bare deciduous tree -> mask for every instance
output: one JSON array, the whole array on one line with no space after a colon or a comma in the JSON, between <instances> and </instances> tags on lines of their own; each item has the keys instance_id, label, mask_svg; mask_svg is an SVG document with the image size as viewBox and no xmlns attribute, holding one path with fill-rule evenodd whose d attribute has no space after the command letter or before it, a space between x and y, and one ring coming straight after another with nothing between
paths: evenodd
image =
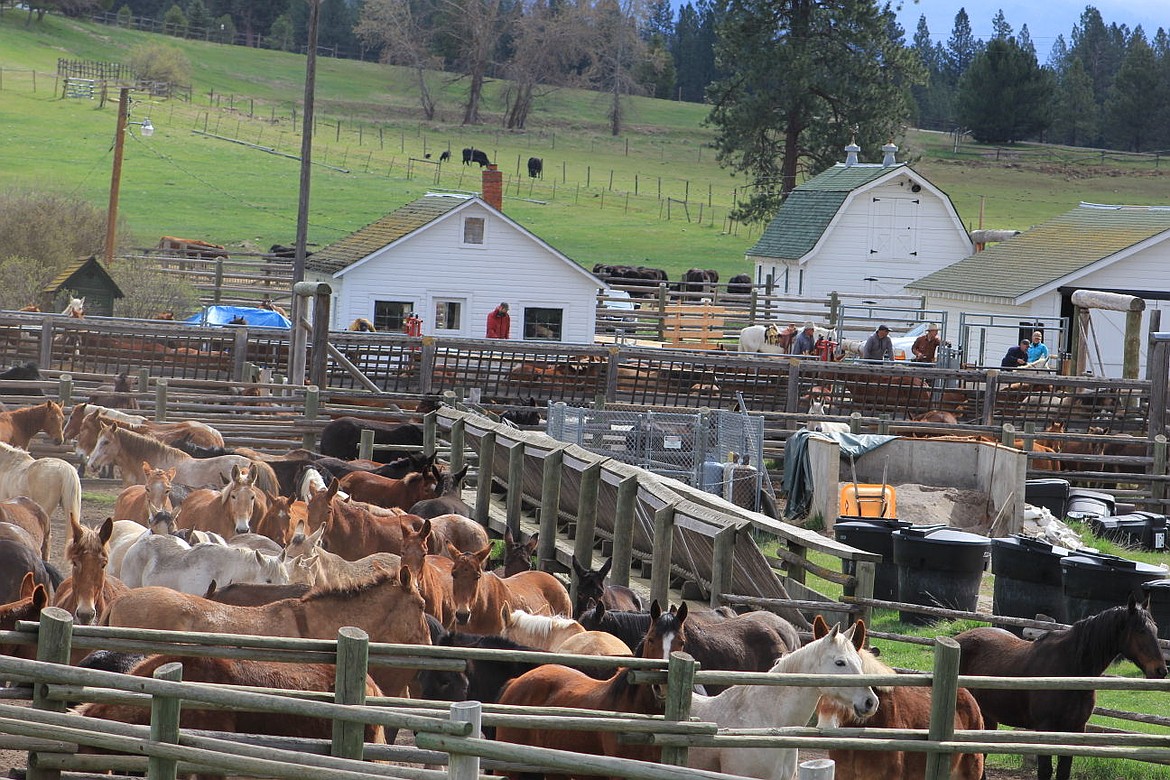
<instances>
[{"instance_id":1,"label":"bare deciduous tree","mask_svg":"<svg viewBox=\"0 0 1170 780\"><path fill-rule=\"evenodd\" d=\"M620 135L625 109L624 97L633 94L639 94L643 91L635 75L637 64L644 59L646 44L638 32L641 7L637 0L598 0L592 8L592 21L593 37L590 43L592 61L587 72L590 83L601 92L609 96L607 114L612 136Z\"/></svg>"},{"instance_id":2,"label":"bare deciduous tree","mask_svg":"<svg viewBox=\"0 0 1170 780\"><path fill-rule=\"evenodd\" d=\"M584 32L587 28L580 6L540 0L525 8L512 27L510 45L512 53L503 70L510 82L505 91L505 126L510 129L523 129L535 99L562 86L573 85L577 80L575 66L587 58L584 42L588 37Z\"/></svg>"},{"instance_id":3,"label":"bare deciduous tree","mask_svg":"<svg viewBox=\"0 0 1170 780\"><path fill-rule=\"evenodd\" d=\"M426 79L427 70L440 68L443 61L430 50L434 43L433 26L428 22L429 10L426 5L405 0L366 0L355 33L368 46L380 46L384 63L407 66L413 70L418 88L420 104L424 116L428 121L434 118L436 106Z\"/></svg>"}]
</instances>

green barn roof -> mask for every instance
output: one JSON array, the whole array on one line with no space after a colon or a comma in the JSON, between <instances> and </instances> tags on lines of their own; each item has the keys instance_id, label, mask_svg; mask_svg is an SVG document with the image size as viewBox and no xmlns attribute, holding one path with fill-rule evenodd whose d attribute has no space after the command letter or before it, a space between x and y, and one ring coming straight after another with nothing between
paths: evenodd
<instances>
[{"instance_id":1,"label":"green barn roof","mask_svg":"<svg viewBox=\"0 0 1170 780\"><path fill-rule=\"evenodd\" d=\"M875 164L847 165L839 163L792 190L755 245L746 253L749 258L769 258L797 260L810 252L821 238L851 192L907 167L902 163L886 166Z\"/></svg>"},{"instance_id":2,"label":"green barn roof","mask_svg":"<svg viewBox=\"0 0 1170 780\"><path fill-rule=\"evenodd\" d=\"M913 282L908 287L917 290L1000 297L1015 300L1170 230L1170 207L1107 206L1083 203L1075 209Z\"/></svg>"},{"instance_id":3,"label":"green barn roof","mask_svg":"<svg viewBox=\"0 0 1170 780\"><path fill-rule=\"evenodd\" d=\"M428 195L406 204L376 221L333 243L313 253L306 261L306 270L334 274L442 216L467 202L467 196Z\"/></svg>"}]
</instances>

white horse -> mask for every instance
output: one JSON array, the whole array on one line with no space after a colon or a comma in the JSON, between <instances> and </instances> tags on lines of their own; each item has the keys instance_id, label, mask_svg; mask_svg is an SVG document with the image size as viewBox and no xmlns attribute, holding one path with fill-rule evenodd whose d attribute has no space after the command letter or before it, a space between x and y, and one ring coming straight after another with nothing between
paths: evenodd
<instances>
[{"instance_id":1,"label":"white horse","mask_svg":"<svg viewBox=\"0 0 1170 780\"><path fill-rule=\"evenodd\" d=\"M286 584L290 582L289 570L282 557L266 555L256 550L213 543L202 543L189 548L175 537L152 535L137 544L128 552L122 568L123 575L136 584L130 587L161 586L186 593L204 595L214 581L220 588L232 583Z\"/></svg>"},{"instance_id":2,"label":"white horse","mask_svg":"<svg viewBox=\"0 0 1170 780\"><path fill-rule=\"evenodd\" d=\"M869 687L840 687L733 685L716 696L693 695L691 713L701 721L714 722L722 729L767 728L806 725L815 712L818 700L823 696L831 698L849 708L860 717L867 717L877 710L878 697ZM862 674L862 659L856 649L864 644L865 628L861 621L843 632L838 625L829 630L821 620L814 624L814 641L782 657L770 670L769 674ZM766 780L790 780L796 775L798 751L792 748L750 749L729 747L725 748L691 748L688 753L689 767Z\"/></svg>"},{"instance_id":3,"label":"white horse","mask_svg":"<svg viewBox=\"0 0 1170 780\"><path fill-rule=\"evenodd\" d=\"M52 517L57 507L61 508L66 518L81 518L81 485L76 469L66 461L53 457L35 458L24 450L0 441L0 501L26 495Z\"/></svg>"},{"instance_id":4,"label":"white horse","mask_svg":"<svg viewBox=\"0 0 1170 780\"><path fill-rule=\"evenodd\" d=\"M784 354L788 352L788 346L783 342L781 330L774 324L765 325L751 325L741 329L738 344L738 351L743 352L771 354ZM788 340L789 344L796 334L792 334Z\"/></svg>"}]
</instances>

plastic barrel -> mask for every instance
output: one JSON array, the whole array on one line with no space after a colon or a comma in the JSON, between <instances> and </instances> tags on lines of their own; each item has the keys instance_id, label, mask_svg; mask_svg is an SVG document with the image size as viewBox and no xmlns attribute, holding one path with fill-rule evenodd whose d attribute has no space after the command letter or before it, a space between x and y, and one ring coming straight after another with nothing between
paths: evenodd
<instances>
[{"instance_id":1,"label":"plastic barrel","mask_svg":"<svg viewBox=\"0 0 1170 780\"><path fill-rule=\"evenodd\" d=\"M895 563L898 567L899 599L907 603L968 611L976 609L981 580L990 558L990 541L987 537L947 528L930 527L922 528L913 527L894 532L893 554ZM938 619L917 613L901 612L901 619L907 623L928 624Z\"/></svg>"},{"instance_id":2,"label":"plastic barrel","mask_svg":"<svg viewBox=\"0 0 1170 780\"><path fill-rule=\"evenodd\" d=\"M858 549L882 555L882 561L876 564L873 598L881 600L898 601L898 568L893 562L893 533L898 530L911 527L911 523L892 519L843 516L834 524L834 536L837 541ZM843 572L850 575L856 574L854 561L842 560ZM843 593L852 597L855 589L847 585Z\"/></svg>"},{"instance_id":3,"label":"plastic barrel","mask_svg":"<svg viewBox=\"0 0 1170 780\"><path fill-rule=\"evenodd\" d=\"M1040 540L1022 536L991 539L991 566L994 576L993 614L1032 619L1040 612L1062 622L1066 622L1060 561L1069 554L1069 550Z\"/></svg>"},{"instance_id":4,"label":"plastic barrel","mask_svg":"<svg viewBox=\"0 0 1170 780\"><path fill-rule=\"evenodd\" d=\"M1068 480L1057 478L1048 478L1044 479L1030 480L1025 481L1025 503L1035 506L1042 506L1048 509L1056 519L1062 519L1065 515L1070 489L1070 484Z\"/></svg>"},{"instance_id":5,"label":"plastic barrel","mask_svg":"<svg viewBox=\"0 0 1170 780\"><path fill-rule=\"evenodd\" d=\"M1069 491L1068 501L1066 507L1066 516L1072 516L1074 512L1082 516L1092 516L1105 517L1114 514L1115 508L1115 499L1111 494L1080 488L1074 488Z\"/></svg>"},{"instance_id":6,"label":"plastic barrel","mask_svg":"<svg viewBox=\"0 0 1170 780\"><path fill-rule=\"evenodd\" d=\"M1164 639L1170 639L1170 579L1161 579L1144 582L1141 587L1144 594L1150 598L1150 611L1158 627L1158 637Z\"/></svg>"},{"instance_id":7,"label":"plastic barrel","mask_svg":"<svg viewBox=\"0 0 1170 780\"><path fill-rule=\"evenodd\" d=\"M1167 541L1167 519L1165 515L1142 511L1110 517L1096 517L1089 519L1093 529L1097 535L1123 545L1151 550L1165 550Z\"/></svg>"},{"instance_id":8,"label":"plastic barrel","mask_svg":"<svg viewBox=\"0 0 1170 780\"><path fill-rule=\"evenodd\" d=\"M1142 598L1142 583L1165 578L1166 573L1162 568L1115 556L1097 553L1078 552L1061 559L1062 577L1062 587L1064 595L1067 621L1071 623L1092 616L1112 607L1126 604L1129 597Z\"/></svg>"}]
</instances>

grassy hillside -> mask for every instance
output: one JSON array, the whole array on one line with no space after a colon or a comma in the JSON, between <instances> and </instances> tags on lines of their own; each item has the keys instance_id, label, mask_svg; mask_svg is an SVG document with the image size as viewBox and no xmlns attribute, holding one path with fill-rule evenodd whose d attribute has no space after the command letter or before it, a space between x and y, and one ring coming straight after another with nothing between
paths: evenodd
<instances>
[{"instance_id":1,"label":"grassy hillside","mask_svg":"<svg viewBox=\"0 0 1170 780\"><path fill-rule=\"evenodd\" d=\"M616 139L607 133L604 96L577 90L554 90L540 99L526 133L507 132L495 124L460 127L462 83L446 74L431 74L441 116L434 122L420 122L408 72L376 64L324 59L319 65L310 242L325 245L431 189L479 191L479 170L459 164L459 150L466 145L484 149L506 174L505 212L587 267L596 262L656 265L676 274L691 266L712 267L727 275L748 270L743 255L760 230L727 221L738 181L714 162L703 106L650 99L631 99L626 132ZM194 101L135 102L132 120L150 117L157 130L151 139L127 138L120 212L136 245L151 245L163 234L207 239L234 247L262 248L293 241L300 163L284 155L298 155L305 58L291 54L164 38L187 54L194 67ZM48 189L84 197L103 208L108 195L115 103L61 99L54 77L58 57L125 62L135 45L161 40L158 36L52 17L25 29L23 13L0 14L0 186L10 189ZM911 133L901 154L919 158L915 167L950 194L966 224L977 227L982 204L984 226L1023 228L1073 207L1078 201L1166 203L1160 172L1147 169L996 160L994 152L966 147L954 154L949 136ZM545 178L528 180L522 165L530 154L544 158ZM501 84L492 83L485 106L490 120L502 109ZM455 159L440 168L433 163L449 147Z\"/></svg>"}]
</instances>

